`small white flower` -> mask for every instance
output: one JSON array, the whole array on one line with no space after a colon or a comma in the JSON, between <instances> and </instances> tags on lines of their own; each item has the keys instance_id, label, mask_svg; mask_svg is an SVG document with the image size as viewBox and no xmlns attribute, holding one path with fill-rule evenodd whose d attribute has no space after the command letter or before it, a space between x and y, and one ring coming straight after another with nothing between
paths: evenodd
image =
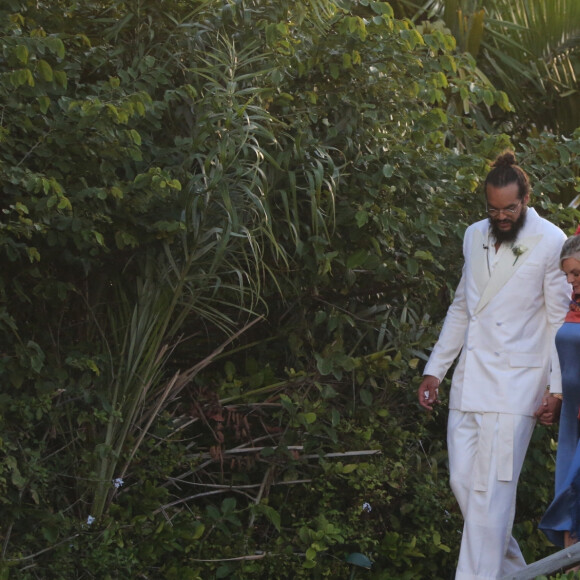
<instances>
[{"instance_id":1,"label":"small white flower","mask_svg":"<svg viewBox=\"0 0 580 580\"><path fill-rule=\"evenodd\" d=\"M512 248L512 253L514 254L515 258L513 265L515 265L515 264L520 256L527 251L527 247L526 247L522 245L513 245Z\"/></svg>"},{"instance_id":2,"label":"small white flower","mask_svg":"<svg viewBox=\"0 0 580 580\"><path fill-rule=\"evenodd\" d=\"M117 478L113 480L113 484L116 489L121 488L119 487L123 486L124 482L122 478Z\"/></svg>"},{"instance_id":3,"label":"small white flower","mask_svg":"<svg viewBox=\"0 0 580 580\"><path fill-rule=\"evenodd\" d=\"M95 520L95 518L93 516L89 515L87 519L87 525L92 525L92 524Z\"/></svg>"},{"instance_id":4,"label":"small white flower","mask_svg":"<svg viewBox=\"0 0 580 580\"><path fill-rule=\"evenodd\" d=\"M372 507L369 502L364 502L362 508L363 511L366 512L370 512L372 511Z\"/></svg>"}]
</instances>

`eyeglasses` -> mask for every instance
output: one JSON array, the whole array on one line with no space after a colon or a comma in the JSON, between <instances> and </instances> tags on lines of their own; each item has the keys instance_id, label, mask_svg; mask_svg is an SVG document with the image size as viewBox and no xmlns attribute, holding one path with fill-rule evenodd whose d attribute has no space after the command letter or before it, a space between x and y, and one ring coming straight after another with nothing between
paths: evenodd
<instances>
[{"instance_id":1,"label":"eyeglasses","mask_svg":"<svg viewBox=\"0 0 580 580\"><path fill-rule=\"evenodd\" d=\"M518 203L509 207L500 209L495 208L491 208L486 204L486 210L487 214L491 217L496 217L502 212L508 215L513 215L517 213L521 205L522 201L521 199Z\"/></svg>"}]
</instances>

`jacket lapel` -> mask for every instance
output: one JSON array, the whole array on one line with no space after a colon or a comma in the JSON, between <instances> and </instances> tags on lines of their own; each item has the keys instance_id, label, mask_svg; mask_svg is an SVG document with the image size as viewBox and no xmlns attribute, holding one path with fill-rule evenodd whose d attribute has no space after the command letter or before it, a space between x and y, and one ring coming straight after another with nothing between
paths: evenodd
<instances>
[{"instance_id":1,"label":"jacket lapel","mask_svg":"<svg viewBox=\"0 0 580 580\"><path fill-rule=\"evenodd\" d=\"M539 234L537 235L518 239L510 251L504 251L494 269L475 309L475 313L481 311L506 283L513 275L525 262L532 252L533 249L541 239L543 235ZM520 248L522 253L518 255L514 253L513 248Z\"/></svg>"},{"instance_id":2,"label":"jacket lapel","mask_svg":"<svg viewBox=\"0 0 580 580\"><path fill-rule=\"evenodd\" d=\"M489 269L487 262L487 245L488 241L486 236L478 229L475 229L473 237L473 243L471 252L472 274L480 295L482 295L490 279Z\"/></svg>"}]
</instances>

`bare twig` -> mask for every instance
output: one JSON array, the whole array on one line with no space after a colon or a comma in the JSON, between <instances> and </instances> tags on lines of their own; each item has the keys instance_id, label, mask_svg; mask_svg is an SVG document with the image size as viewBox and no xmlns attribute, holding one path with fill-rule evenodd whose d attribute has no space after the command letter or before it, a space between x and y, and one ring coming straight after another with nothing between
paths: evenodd
<instances>
[{"instance_id":1,"label":"bare twig","mask_svg":"<svg viewBox=\"0 0 580 580\"><path fill-rule=\"evenodd\" d=\"M237 485L215 484L195 482L191 482L179 479L180 482L189 485L194 486L218 489L226 491L240 489L253 489L262 486L262 483ZM299 480L293 480L274 482L271 483L272 486L281 485L291 485L295 484L308 483L312 482L312 479L301 479ZM177 478L170 478L173 480Z\"/></svg>"},{"instance_id":2,"label":"bare twig","mask_svg":"<svg viewBox=\"0 0 580 580\"><path fill-rule=\"evenodd\" d=\"M211 454L207 454L207 459L209 459L194 469L190 470L183 474L177 477L169 479L171 482L180 481L189 476L200 471L209 465L213 462L213 458ZM271 438L271 435L267 435L252 440L252 442L244 443L234 449L244 449L248 445L253 444L256 442ZM206 458L202 455L195 455L197 457ZM166 483L164 486L168 485Z\"/></svg>"},{"instance_id":3,"label":"bare twig","mask_svg":"<svg viewBox=\"0 0 580 580\"><path fill-rule=\"evenodd\" d=\"M224 562L231 561L254 560L258 560L272 554L264 553L262 554L257 554L230 558L214 559L190 559L190 561L201 562Z\"/></svg>"},{"instance_id":4,"label":"bare twig","mask_svg":"<svg viewBox=\"0 0 580 580\"><path fill-rule=\"evenodd\" d=\"M5 557L9 542L10 539L13 526L13 522L11 522L9 527L6 533L2 552L2 559L6 558Z\"/></svg>"},{"instance_id":5,"label":"bare twig","mask_svg":"<svg viewBox=\"0 0 580 580\"><path fill-rule=\"evenodd\" d=\"M271 484L271 480L273 473L274 466L270 465L266 471L258 493L254 502L257 506L261 501L265 493L267 496L267 491ZM249 519L248 528L252 528L254 523L255 517L255 513L251 512Z\"/></svg>"},{"instance_id":6,"label":"bare twig","mask_svg":"<svg viewBox=\"0 0 580 580\"><path fill-rule=\"evenodd\" d=\"M381 450L361 450L357 451L336 452L321 454L309 454L302 456L305 458L316 458L323 457L327 458L336 457L351 457L381 454ZM258 453L265 449L270 449L277 450L279 446L274 446L272 447L240 447L222 451L224 455L232 455L250 453ZM301 451L305 448L302 446L288 446L283 448L292 451ZM207 453L203 453L198 456L204 459L208 459L211 458L211 454Z\"/></svg>"},{"instance_id":7,"label":"bare twig","mask_svg":"<svg viewBox=\"0 0 580 580\"><path fill-rule=\"evenodd\" d=\"M58 546L64 543L69 542L81 534L74 534L74 535L64 539L57 543L41 550L35 553L21 558L13 559L6 559L5 562L21 562L32 559L44 553L52 550Z\"/></svg>"}]
</instances>

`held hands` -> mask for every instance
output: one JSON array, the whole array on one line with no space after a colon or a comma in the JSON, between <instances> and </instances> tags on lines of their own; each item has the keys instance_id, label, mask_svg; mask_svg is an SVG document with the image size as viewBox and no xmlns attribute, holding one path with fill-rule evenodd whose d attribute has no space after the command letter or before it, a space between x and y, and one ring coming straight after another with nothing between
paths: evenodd
<instances>
[{"instance_id":1,"label":"held hands","mask_svg":"<svg viewBox=\"0 0 580 580\"><path fill-rule=\"evenodd\" d=\"M427 410L432 411L434 403L439 403L438 394L440 381L435 376L425 375L418 389L418 398L419 404Z\"/></svg>"},{"instance_id":2,"label":"held hands","mask_svg":"<svg viewBox=\"0 0 580 580\"><path fill-rule=\"evenodd\" d=\"M549 391L545 391L542 402L535 414L535 416L541 425L551 425L555 423L559 420L562 402L561 399L551 395Z\"/></svg>"}]
</instances>

